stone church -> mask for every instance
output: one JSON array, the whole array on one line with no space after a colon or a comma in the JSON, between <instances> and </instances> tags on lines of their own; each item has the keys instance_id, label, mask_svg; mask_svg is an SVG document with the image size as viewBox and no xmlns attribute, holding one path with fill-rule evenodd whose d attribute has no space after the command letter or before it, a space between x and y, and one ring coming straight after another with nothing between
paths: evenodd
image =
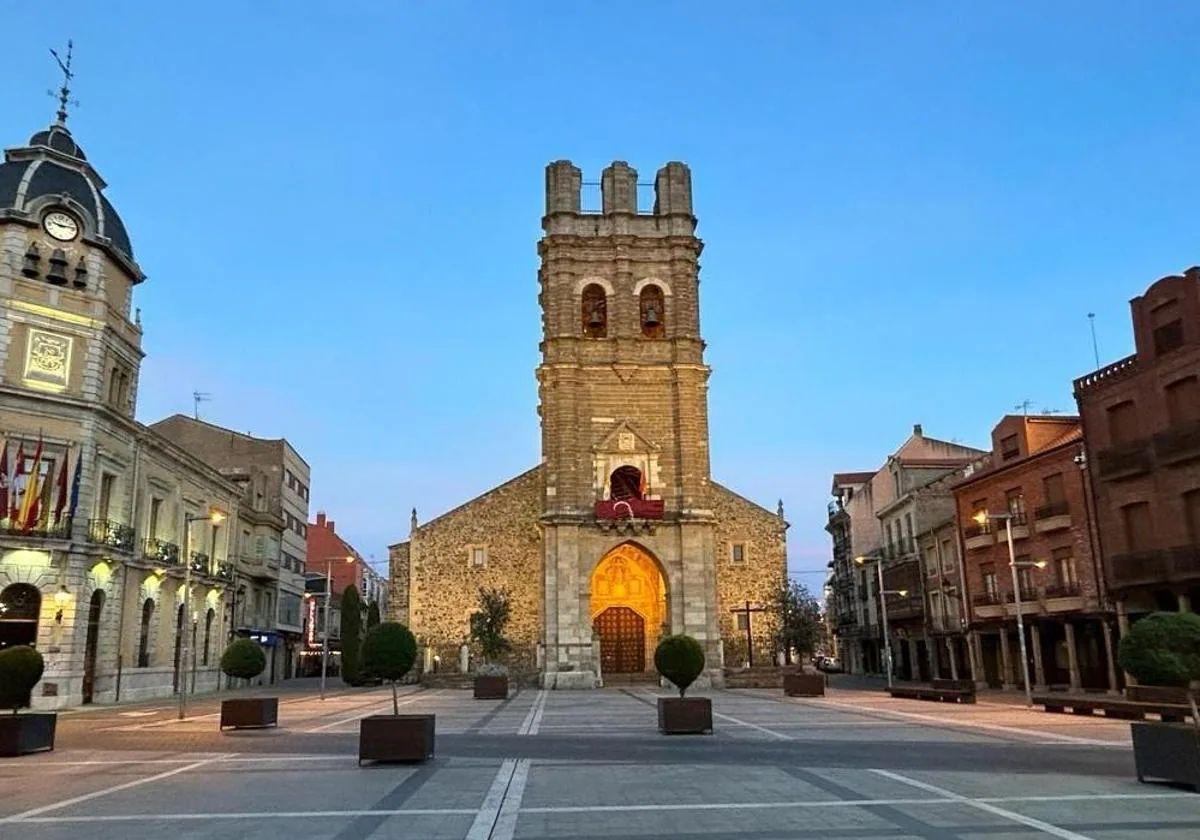
<instances>
[{"instance_id":1,"label":"stone church","mask_svg":"<svg viewBox=\"0 0 1200 840\"><path fill-rule=\"evenodd\" d=\"M781 509L769 511L715 482L710 474L707 398L709 374L700 330L699 255L689 167L668 162L655 177L653 211L639 211L637 171L619 161L602 171L600 213L581 210L582 171L566 160L548 165L539 276L542 319L541 363L537 370L542 448L540 465L422 525L413 511L409 540L390 546L392 616L412 627L430 662L436 655L445 669L456 664L481 587L506 587L512 602L511 638L517 660L537 667L546 688L594 688L607 676L651 671L653 650L664 633L688 633L706 649L710 680L720 684L722 664L741 665L752 635L756 654L766 654L769 617L733 611L749 602L761 605L786 577L786 523Z\"/></svg>"}]
</instances>

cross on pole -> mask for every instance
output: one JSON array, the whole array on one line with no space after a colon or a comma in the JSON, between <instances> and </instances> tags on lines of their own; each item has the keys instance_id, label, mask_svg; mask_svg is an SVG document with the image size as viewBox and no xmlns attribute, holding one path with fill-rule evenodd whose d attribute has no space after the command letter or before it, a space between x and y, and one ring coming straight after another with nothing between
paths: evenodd
<instances>
[{"instance_id":1,"label":"cross on pole","mask_svg":"<svg viewBox=\"0 0 1200 840\"><path fill-rule=\"evenodd\" d=\"M751 614L758 612L767 612L766 608L761 606L754 606L747 600L744 607L740 607L731 609L731 613L737 614L746 616L747 654L748 667L753 667L753 644L751 624L752 624Z\"/></svg>"}]
</instances>

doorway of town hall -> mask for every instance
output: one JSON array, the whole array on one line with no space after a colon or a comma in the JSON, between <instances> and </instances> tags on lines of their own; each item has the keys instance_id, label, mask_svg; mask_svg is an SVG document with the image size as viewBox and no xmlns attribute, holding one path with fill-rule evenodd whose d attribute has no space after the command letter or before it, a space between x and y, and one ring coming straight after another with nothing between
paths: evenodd
<instances>
[{"instance_id":1,"label":"doorway of town hall","mask_svg":"<svg viewBox=\"0 0 1200 840\"><path fill-rule=\"evenodd\" d=\"M653 651L668 626L667 593L665 580L657 560L647 549L633 542L626 542L609 551L596 566L592 574L590 612L594 630L600 641L601 675L645 673L653 668Z\"/></svg>"}]
</instances>

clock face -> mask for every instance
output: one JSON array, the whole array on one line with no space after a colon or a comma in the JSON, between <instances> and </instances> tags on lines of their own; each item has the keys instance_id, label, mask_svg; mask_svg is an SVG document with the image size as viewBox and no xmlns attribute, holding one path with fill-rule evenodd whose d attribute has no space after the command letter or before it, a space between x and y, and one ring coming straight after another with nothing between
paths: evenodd
<instances>
[{"instance_id":1,"label":"clock face","mask_svg":"<svg viewBox=\"0 0 1200 840\"><path fill-rule=\"evenodd\" d=\"M56 211L46 215L43 220L43 227L49 235L61 241L69 241L75 239L79 232L78 225L74 218L63 212Z\"/></svg>"}]
</instances>

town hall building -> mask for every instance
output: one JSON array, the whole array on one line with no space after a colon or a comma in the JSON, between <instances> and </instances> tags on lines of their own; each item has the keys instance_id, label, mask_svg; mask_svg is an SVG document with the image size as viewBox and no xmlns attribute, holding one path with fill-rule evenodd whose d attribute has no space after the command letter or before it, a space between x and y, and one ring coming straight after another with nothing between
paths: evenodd
<instances>
[{"instance_id":1,"label":"town hall building","mask_svg":"<svg viewBox=\"0 0 1200 840\"><path fill-rule=\"evenodd\" d=\"M764 604L786 578L786 527L782 508L767 510L713 481L710 472L707 396L709 376L699 318L699 258L702 248L693 213L690 169L681 162L668 163L655 175L653 211L639 211L637 171L617 161L601 174L602 212L581 210L582 171L566 160L546 168L546 207L540 244L541 363L537 369L542 448L539 465L423 525L413 513L409 538L391 547L391 616L411 627L430 662L456 663L482 588L507 588L513 608L509 631L516 661L536 667L546 688L594 688L610 675L651 672L654 647L664 634L687 633L705 646L710 679L719 684L722 664L742 665L752 635L756 655L769 651L770 620L743 607Z\"/></svg>"}]
</instances>

